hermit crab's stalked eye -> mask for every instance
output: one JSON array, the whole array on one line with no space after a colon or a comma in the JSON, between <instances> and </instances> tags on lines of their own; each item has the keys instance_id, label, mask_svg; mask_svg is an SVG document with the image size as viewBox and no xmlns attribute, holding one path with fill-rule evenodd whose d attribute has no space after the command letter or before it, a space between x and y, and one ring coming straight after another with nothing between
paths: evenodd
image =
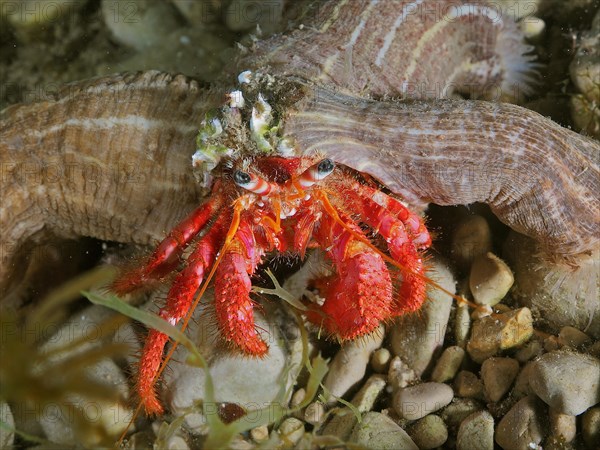
<instances>
[{"instance_id":1,"label":"hermit crab's stalked eye","mask_svg":"<svg viewBox=\"0 0 600 450\"><path fill-rule=\"evenodd\" d=\"M318 163L310 167L306 170L298 177L298 181L300 185L303 189L309 188L317 182L322 180L332 173L335 167L335 163L331 159L327 158L322 160Z\"/></svg>"},{"instance_id":2,"label":"hermit crab's stalked eye","mask_svg":"<svg viewBox=\"0 0 600 450\"><path fill-rule=\"evenodd\" d=\"M236 170L233 175L234 182L239 186L245 188L252 180L250 174L247 173L240 170Z\"/></svg>"},{"instance_id":3,"label":"hermit crab's stalked eye","mask_svg":"<svg viewBox=\"0 0 600 450\"><path fill-rule=\"evenodd\" d=\"M235 183L239 186L249 191L259 195L266 195L270 193L273 188L272 184L260 178L254 174L246 172L240 170L236 170L233 174L233 178Z\"/></svg>"},{"instance_id":4,"label":"hermit crab's stalked eye","mask_svg":"<svg viewBox=\"0 0 600 450\"><path fill-rule=\"evenodd\" d=\"M319 163L317 167L318 172L320 176L324 178L328 175L334 170L335 166L334 162L330 159L326 158Z\"/></svg>"}]
</instances>

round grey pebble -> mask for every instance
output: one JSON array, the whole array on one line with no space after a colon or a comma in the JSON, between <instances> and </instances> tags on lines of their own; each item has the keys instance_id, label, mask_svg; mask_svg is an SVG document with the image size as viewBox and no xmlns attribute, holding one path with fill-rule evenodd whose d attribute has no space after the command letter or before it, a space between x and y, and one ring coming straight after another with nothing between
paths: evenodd
<instances>
[{"instance_id":1,"label":"round grey pebble","mask_svg":"<svg viewBox=\"0 0 600 450\"><path fill-rule=\"evenodd\" d=\"M530 446L540 444L545 435L545 431L543 425L545 421L543 404L535 396L528 396L516 403L501 420L497 426L495 438L497 444L505 450L533 448Z\"/></svg>"},{"instance_id":2,"label":"round grey pebble","mask_svg":"<svg viewBox=\"0 0 600 450\"><path fill-rule=\"evenodd\" d=\"M455 376L465 356L465 352L461 347L455 346L447 347L440 357L432 373L431 378L432 381L442 383L453 379Z\"/></svg>"},{"instance_id":3,"label":"round grey pebble","mask_svg":"<svg viewBox=\"0 0 600 450\"><path fill-rule=\"evenodd\" d=\"M563 414L550 408L549 412L550 430L550 434L563 442L570 442L574 440L577 431L576 424L576 417L574 416Z\"/></svg>"},{"instance_id":4,"label":"round grey pebble","mask_svg":"<svg viewBox=\"0 0 600 450\"><path fill-rule=\"evenodd\" d=\"M391 354L388 349L384 348L380 348L374 352L371 358L371 365L374 371L378 373L386 373L388 369L391 357Z\"/></svg>"},{"instance_id":5,"label":"round grey pebble","mask_svg":"<svg viewBox=\"0 0 600 450\"><path fill-rule=\"evenodd\" d=\"M576 416L582 413L592 406L600 402L600 360L589 355L581 354L563 350L558 350L543 355L534 362L531 369L529 382L532 389L544 402L557 411L564 414Z\"/></svg>"},{"instance_id":6,"label":"round grey pebble","mask_svg":"<svg viewBox=\"0 0 600 450\"><path fill-rule=\"evenodd\" d=\"M456 446L457 450L493 450L494 446L494 420L491 414L487 410L482 410L474 413L465 418L461 423L458 432Z\"/></svg>"},{"instance_id":7,"label":"round grey pebble","mask_svg":"<svg viewBox=\"0 0 600 450\"><path fill-rule=\"evenodd\" d=\"M455 398L452 402L442 410L439 414L450 429L451 428L457 428L463 420L473 413L483 410L483 406L478 400L467 398Z\"/></svg>"},{"instance_id":8,"label":"round grey pebble","mask_svg":"<svg viewBox=\"0 0 600 450\"><path fill-rule=\"evenodd\" d=\"M405 388L400 390L394 395L393 402L393 406L398 415L402 418L410 420L417 420L446 406L452 401L454 394L452 388L445 384L439 383L429 382Z\"/></svg>"},{"instance_id":9,"label":"round grey pebble","mask_svg":"<svg viewBox=\"0 0 600 450\"><path fill-rule=\"evenodd\" d=\"M510 269L505 262L489 251L486 255L481 255L474 260L471 270L469 280L470 288L475 302L479 304L492 306L500 302L508 292L514 283L514 277Z\"/></svg>"},{"instance_id":10,"label":"round grey pebble","mask_svg":"<svg viewBox=\"0 0 600 450\"><path fill-rule=\"evenodd\" d=\"M473 261L474 258L491 250L492 246L490 226L484 217L477 215L472 215L461 221L456 228L452 238L452 253L458 263L464 268L468 268Z\"/></svg>"},{"instance_id":11,"label":"round grey pebble","mask_svg":"<svg viewBox=\"0 0 600 450\"><path fill-rule=\"evenodd\" d=\"M436 415L428 415L417 421L408 429L408 433L417 446L422 450L434 449L443 445L448 438L448 430L446 425L440 417Z\"/></svg>"},{"instance_id":12,"label":"round grey pebble","mask_svg":"<svg viewBox=\"0 0 600 450\"><path fill-rule=\"evenodd\" d=\"M419 450L419 447L415 444L407 433L398 424L388 417L383 414L376 412L369 412L363 416L361 422L356 425L350 437L350 441L360 445L363 445L369 448L374 448L384 450L392 450L400 448L407 450Z\"/></svg>"},{"instance_id":13,"label":"round grey pebble","mask_svg":"<svg viewBox=\"0 0 600 450\"><path fill-rule=\"evenodd\" d=\"M488 359L482 364L481 375L484 387L484 392L487 399L491 402L498 402L508 391L519 372L519 364L517 360L510 358L493 357Z\"/></svg>"}]
</instances>

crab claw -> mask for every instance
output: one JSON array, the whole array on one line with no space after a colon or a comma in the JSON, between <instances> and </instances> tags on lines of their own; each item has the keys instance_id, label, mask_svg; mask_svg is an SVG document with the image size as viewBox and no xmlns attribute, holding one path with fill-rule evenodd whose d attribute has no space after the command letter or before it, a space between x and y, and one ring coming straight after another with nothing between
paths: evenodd
<instances>
[{"instance_id":1,"label":"crab claw","mask_svg":"<svg viewBox=\"0 0 600 450\"><path fill-rule=\"evenodd\" d=\"M383 258L364 243L355 239L353 235L335 224L331 230L331 235L336 236L333 246L329 247L328 255L334 263L337 272L335 276L316 282L326 300L321 307L313 307L306 315L311 322L322 325L326 331L335 335L342 340L352 339L373 331L381 321L390 317L390 311L393 299L391 278ZM325 242L321 242L322 247L326 248Z\"/></svg>"}]
</instances>

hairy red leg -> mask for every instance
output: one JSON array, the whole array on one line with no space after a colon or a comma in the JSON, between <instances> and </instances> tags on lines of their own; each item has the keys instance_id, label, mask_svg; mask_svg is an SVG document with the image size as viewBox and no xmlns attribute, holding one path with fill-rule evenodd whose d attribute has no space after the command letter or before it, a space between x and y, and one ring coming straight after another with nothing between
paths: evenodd
<instances>
[{"instance_id":1,"label":"hairy red leg","mask_svg":"<svg viewBox=\"0 0 600 450\"><path fill-rule=\"evenodd\" d=\"M159 316L173 325L177 324L188 312L192 303L193 297L202 282L205 273L214 260L217 249L221 246L224 239L224 223L230 219L230 215L224 214L216 221L208 232L198 243L196 248L188 258L186 267L178 274L167 296L166 305L159 311ZM140 358L137 377L137 393L148 415L163 414L163 407L158 399L155 387L157 375L161 364L165 345L168 340L168 336L154 329L150 329Z\"/></svg>"},{"instance_id":2,"label":"hairy red leg","mask_svg":"<svg viewBox=\"0 0 600 450\"><path fill-rule=\"evenodd\" d=\"M179 257L185 248L216 213L222 203L217 195L213 200L207 202L196 209L177 225L157 247L145 264L141 267L125 273L113 282L111 289L118 294L126 294L144 286L148 282L160 279L174 270L179 262Z\"/></svg>"},{"instance_id":3,"label":"hairy red leg","mask_svg":"<svg viewBox=\"0 0 600 450\"><path fill-rule=\"evenodd\" d=\"M352 233L340 225L330 216L324 214L315 235L321 248L327 249L327 254L333 261L337 274L318 285L324 292L325 302L321 307L310 310L307 315L308 319L314 323L323 325L326 330L344 340L351 339L371 332L384 320L390 316L390 308L392 301L392 285L388 269L382 257L366 244L356 239ZM348 218L343 218L356 234L363 235L362 230Z\"/></svg>"},{"instance_id":4,"label":"hairy red leg","mask_svg":"<svg viewBox=\"0 0 600 450\"><path fill-rule=\"evenodd\" d=\"M247 218L243 218L237 231L224 255L216 273L214 286L215 292L215 309L218 323L226 340L232 343L246 354L256 356L264 355L268 351L268 346L260 337L256 330L253 311L254 303L250 297L251 283L250 275L254 272L264 251L256 246L252 228Z\"/></svg>"},{"instance_id":5,"label":"hairy red leg","mask_svg":"<svg viewBox=\"0 0 600 450\"><path fill-rule=\"evenodd\" d=\"M423 258L418 249L429 247L431 240L428 231L421 220L398 201L371 187L361 190L362 184L354 183L348 193L350 197L357 204L362 205L362 220L379 234L386 239L391 256L401 267L403 281L398 293L395 297L392 315L401 315L407 312L418 310L426 298L426 282L423 278L424 270Z\"/></svg>"}]
</instances>

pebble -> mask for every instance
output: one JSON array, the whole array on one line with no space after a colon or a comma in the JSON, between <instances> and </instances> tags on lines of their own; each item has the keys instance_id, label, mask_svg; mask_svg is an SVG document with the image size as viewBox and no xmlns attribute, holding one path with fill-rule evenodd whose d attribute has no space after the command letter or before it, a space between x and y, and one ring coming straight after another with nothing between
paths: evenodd
<instances>
[{"instance_id":1,"label":"pebble","mask_svg":"<svg viewBox=\"0 0 600 450\"><path fill-rule=\"evenodd\" d=\"M116 363L107 356L87 365L81 372L81 376L89 380L90 386L102 385L108 388L115 394L110 397L100 399L92 392L88 398L84 394L70 395L66 409L61 409L58 403L52 403L43 409L39 418L39 422L47 438L54 443L62 445L71 445L77 443L92 447L105 443L108 436L116 437L126 429L132 411L123 404L129 395L127 378ZM83 353L95 351L113 339L113 333L102 335L102 324L114 316L114 312L105 307L93 305L75 314L51 337L41 347L41 352L52 352L49 365L67 360ZM76 424L72 417L80 413L87 425ZM71 346L77 340L82 340L82 344Z\"/></svg>"},{"instance_id":2,"label":"pebble","mask_svg":"<svg viewBox=\"0 0 600 450\"><path fill-rule=\"evenodd\" d=\"M442 383L453 379L458 371L463 361L466 352L460 347L456 346L451 346L446 348L440 357L431 375L431 381Z\"/></svg>"},{"instance_id":3,"label":"pebble","mask_svg":"<svg viewBox=\"0 0 600 450\"><path fill-rule=\"evenodd\" d=\"M473 413L481 411L483 408L482 404L474 399L466 398L455 398L452 402L441 411L440 415L447 425L452 429L458 427L463 420Z\"/></svg>"},{"instance_id":4,"label":"pebble","mask_svg":"<svg viewBox=\"0 0 600 450\"><path fill-rule=\"evenodd\" d=\"M530 373L533 366L533 362L528 362L530 363L525 364L517 376L511 395L516 399L519 399L526 396L535 394L531 388L529 383L530 377Z\"/></svg>"},{"instance_id":5,"label":"pebble","mask_svg":"<svg viewBox=\"0 0 600 450\"><path fill-rule=\"evenodd\" d=\"M495 403L502 399L509 390L512 384L519 372L520 367L517 360L510 358L492 357L483 362L481 369L481 376L483 383L485 395L488 401Z\"/></svg>"},{"instance_id":6,"label":"pebble","mask_svg":"<svg viewBox=\"0 0 600 450\"><path fill-rule=\"evenodd\" d=\"M0 23L3 23L5 19L12 27L19 41L23 43L32 43L37 41L41 42L49 38L51 29L59 22L63 20L68 20L71 15L75 15L80 8L85 5L86 1L60 0L16 0L2 3Z\"/></svg>"},{"instance_id":7,"label":"pebble","mask_svg":"<svg viewBox=\"0 0 600 450\"><path fill-rule=\"evenodd\" d=\"M510 312L496 315L495 317L489 316L475 321L473 325L471 338L467 344L467 350L472 359L478 363L482 363L488 358L497 354L500 350L504 350L516 347L523 344L528 341L533 334L533 322L531 312L528 308L521 308Z\"/></svg>"},{"instance_id":8,"label":"pebble","mask_svg":"<svg viewBox=\"0 0 600 450\"><path fill-rule=\"evenodd\" d=\"M318 424L322 422L325 415L325 408L322 402L313 402L306 407L304 414L304 418L305 422L310 423L308 424L314 425Z\"/></svg>"},{"instance_id":9,"label":"pebble","mask_svg":"<svg viewBox=\"0 0 600 450\"><path fill-rule=\"evenodd\" d=\"M335 403L337 397L341 397L352 388L362 381L367 369L371 354L381 346L384 334L384 328L380 325L375 331L358 339L345 342L335 356L329 367L329 371L326 376L323 384L329 394L325 397L327 403Z\"/></svg>"},{"instance_id":10,"label":"pebble","mask_svg":"<svg viewBox=\"0 0 600 450\"><path fill-rule=\"evenodd\" d=\"M520 349L515 353L515 359L521 363L525 363L541 355L544 351L542 343L537 339L531 341L526 344Z\"/></svg>"},{"instance_id":11,"label":"pebble","mask_svg":"<svg viewBox=\"0 0 600 450\"><path fill-rule=\"evenodd\" d=\"M479 215L471 215L460 222L457 226L452 237L451 251L457 263L463 268L469 268L474 259L490 251L492 247L491 231L488 223L486 219Z\"/></svg>"},{"instance_id":12,"label":"pebble","mask_svg":"<svg viewBox=\"0 0 600 450\"><path fill-rule=\"evenodd\" d=\"M511 288L514 282L514 277L510 269L505 262L489 251L488 253L478 256L473 262L469 279L470 290L476 303L483 305L494 306L502 300Z\"/></svg>"},{"instance_id":13,"label":"pebble","mask_svg":"<svg viewBox=\"0 0 600 450\"><path fill-rule=\"evenodd\" d=\"M304 434L305 430L304 423L300 420L296 418L292 417L288 417L283 421L278 429L278 433L284 442L288 442L294 445L298 443Z\"/></svg>"},{"instance_id":14,"label":"pebble","mask_svg":"<svg viewBox=\"0 0 600 450\"><path fill-rule=\"evenodd\" d=\"M530 42L537 42L544 36L546 29L546 24L544 20L540 18L536 17L531 17L519 23L520 28L523 33L524 37Z\"/></svg>"},{"instance_id":15,"label":"pebble","mask_svg":"<svg viewBox=\"0 0 600 450\"><path fill-rule=\"evenodd\" d=\"M564 442L572 442L577 434L576 422L576 416L563 414L554 410L552 407L549 410L550 434L553 436Z\"/></svg>"},{"instance_id":16,"label":"pebble","mask_svg":"<svg viewBox=\"0 0 600 450\"><path fill-rule=\"evenodd\" d=\"M370 377L356 395L352 399L351 404L361 413L366 413L372 409L377 399L386 387L386 380L384 376L376 374ZM358 422L356 415L348 408L343 408L339 413L334 415L331 421L326 424L323 430L323 435L333 435L344 441L348 439L354 427Z\"/></svg>"},{"instance_id":17,"label":"pebble","mask_svg":"<svg viewBox=\"0 0 600 450\"><path fill-rule=\"evenodd\" d=\"M454 387L455 393L458 397L473 398L479 399L483 397L483 383L473 372L467 371L460 371L454 381Z\"/></svg>"},{"instance_id":18,"label":"pebble","mask_svg":"<svg viewBox=\"0 0 600 450\"><path fill-rule=\"evenodd\" d=\"M155 46L167 35L179 27L175 9L169 4L160 0L103 0L101 6L104 22L110 31L115 40L121 44L139 51Z\"/></svg>"},{"instance_id":19,"label":"pebble","mask_svg":"<svg viewBox=\"0 0 600 450\"><path fill-rule=\"evenodd\" d=\"M380 348L374 352L371 358L371 366L375 372L380 373L385 373L388 371L389 365L391 358L391 354L387 348Z\"/></svg>"},{"instance_id":20,"label":"pebble","mask_svg":"<svg viewBox=\"0 0 600 450\"><path fill-rule=\"evenodd\" d=\"M374 448L382 450L394 450L400 448L404 450L419 450L419 448L405 431L398 424L388 417L381 413L375 412L368 412L362 417L362 421L355 426L350 437L351 442L370 448Z\"/></svg>"},{"instance_id":21,"label":"pebble","mask_svg":"<svg viewBox=\"0 0 600 450\"><path fill-rule=\"evenodd\" d=\"M505 450L535 448L531 445L539 445L546 434L543 425L545 420L544 408L542 403L535 396L528 396L516 403L500 421L497 427L495 438L497 444Z\"/></svg>"},{"instance_id":22,"label":"pebble","mask_svg":"<svg viewBox=\"0 0 600 450\"><path fill-rule=\"evenodd\" d=\"M413 423L407 431L413 442L417 445L419 449L424 450L433 449L441 446L448 440L448 430L443 420L438 415L428 415Z\"/></svg>"},{"instance_id":23,"label":"pebble","mask_svg":"<svg viewBox=\"0 0 600 450\"><path fill-rule=\"evenodd\" d=\"M418 313L402 316L392 328L390 343L393 354L402 358L415 373L420 376L428 368L435 352L442 348L453 301L452 297L434 288L427 290L429 296ZM429 261L430 267L427 274L448 291L455 292L455 281L453 276L446 264L442 262L440 258L433 258Z\"/></svg>"},{"instance_id":24,"label":"pebble","mask_svg":"<svg viewBox=\"0 0 600 450\"><path fill-rule=\"evenodd\" d=\"M261 425L250 430L250 435L253 440L257 443L259 443L263 442L267 440L269 436L269 432L268 427L267 425Z\"/></svg>"},{"instance_id":25,"label":"pebble","mask_svg":"<svg viewBox=\"0 0 600 450\"><path fill-rule=\"evenodd\" d=\"M401 358L396 356L392 360L390 363L388 373L388 381L393 391L397 391L398 389L407 387L417 381L419 377L417 375Z\"/></svg>"},{"instance_id":26,"label":"pebble","mask_svg":"<svg viewBox=\"0 0 600 450\"><path fill-rule=\"evenodd\" d=\"M561 346L565 347L579 348L591 342L591 338L586 334L579 330L573 327L565 326L560 331L558 335L558 342Z\"/></svg>"},{"instance_id":27,"label":"pebble","mask_svg":"<svg viewBox=\"0 0 600 450\"><path fill-rule=\"evenodd\" d=\"M471 414L462 421L458 429L456 445L457 450L494 450L494 417L486 410L482 410Z\"/></svg>"},{"instance_id":28,"label":"pebble","mask_svg":"<svg viewBox=\"0 0 600 450\"><path fill-rule=\"evenodd\" d=\"M446 406L452 401L454 394L452 388L445 384L440 383L429 382L401 389L394 395L392 404L399 417L408 420L417 420Z\"/></svg>"},{"instance_id":29,"label":"pebble","mask_svg":"<svg viewBox=\"0 0 600 450\"><path fill-rule=\"evenodd\" d=\"M13 431L11 430L15 428L15 422L11 410L9 406L6 402L0 402L0 422L11 429L4 428L4 426L0 426L0 449L10 448L13 444L15 435Z\"/></svg>"},{"instance_id":30,"label":"pebble","mask_svg":"<svg viewBox=\"0 0 600 450\"><path fill-rule=\"evenodd\" d=\"M589 255L582 254L577 256L573 266L551 263L536 243L531 239L516 233L510 233L505 252L514 271L515 283L511 295L522 305L536 311L536 317L545 323L551 331L556 332L564 326L572 326L588 334L593 338L600 339L600 314L598 314L598 287L600 283L600 249L594 251Z\"/></svg>"},{"instance_id":31,"label":"pebble","mask_svg":"<svg viewBox=\"0 0 600 450\"><path fill-rule=\"evenodd\" d=\"M534 362L530 373L529 382L532 389L543 401L558 412L569 415L577 416L600 401L600 360L589 355L575 353L570 351L558 350L543 355Z\"/></svg>"},{"instance_id":32,"label":"pebble","mask_svg":"<svg viewBox=\"0 0 600 450\"><path fill-rule=\"evenodd\" d=\"M263 358L250 358L238 352L224 352L222 338L214 319L214 312L207 308L196 308L187 332L208 362L210 375L214 381L214 400L218 403L230 403L249 411L256 410L274 402L289 401L280 397L280 389L289 393L301 368L302 349L299 340L288 341L281 338L280 327L276 323L268 322L259 310L254 311L257 329L261 331L261 336L269 345L269 352ZM176 416L185 415L185 422L190 431L200 434L206 432L205 417L196 408L190 412L193 406L205 398L205 369L184 363L189 352L181 344L177 349L163 377L163 395L169 410ZM213 304L209 294L205 294L208 306ZM267 313L272 318L279 315ZM226 380L226 382L215 382L219 380Z\"/></svg>"},{"instance_id":33,"label":"pebble","mask_svg":"<svg viewBox=\"0 0 600 450\"><path fill-rule=\"evenodd\" d=\"M462 303L457 306L456 311L455 317L454 332L454 337L457 345L461 347L461 348L465 348L468 341L469 336L472 322L470 314L470 307L466 303Z\"/></svg>"},{"instance_id":34,"label":"pebble","mask_svg":"<svg viewBox=\"0 0 600 450\"><path fill-rule=\"evenodd\" d=\"M600 407L595 407L587 410L583 415L581 423L584 442L590 447L600 442Z\"/></svg>"}]
</instances>

